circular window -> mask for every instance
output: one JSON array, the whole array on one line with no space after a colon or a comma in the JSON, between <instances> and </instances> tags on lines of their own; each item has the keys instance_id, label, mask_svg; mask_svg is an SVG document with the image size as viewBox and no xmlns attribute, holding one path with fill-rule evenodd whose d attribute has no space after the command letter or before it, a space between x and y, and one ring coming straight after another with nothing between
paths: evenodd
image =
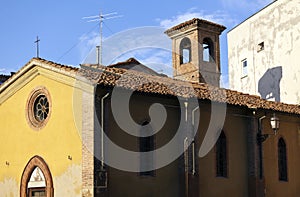
<instances>
[{"instance_id":1,"label":"circular window","mask_svg":"<svg viewBox=\"0 0 300 197\"><path fill-rule=\"evenodd\" d=\"M31 127L35 129L40 129L45 126L49 118L51 110L51 106L50 97L49 93L45 87L38 87L32 91L29 97L27 102L26 115L28 121Z\"/></svg>"},{"instance_id":2,"label":"circular window","mask_svg":"<svg viewBox=\"0 0 300 197\"><path fill-rule=\"evenodd\" d=\"M49 105L47 97L45 95L41 95L37 97L34 103L34 107L33 105L34 111L34 115L36 120L40 122L44 121L47 117L49 112Z\"/></svg>"}]
</instances>

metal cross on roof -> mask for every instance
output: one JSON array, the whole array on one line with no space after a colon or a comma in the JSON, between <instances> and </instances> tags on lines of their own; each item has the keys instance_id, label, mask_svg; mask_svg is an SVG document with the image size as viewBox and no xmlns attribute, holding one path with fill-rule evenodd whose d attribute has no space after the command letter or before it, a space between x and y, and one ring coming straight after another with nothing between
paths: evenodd
<instances>
[{"instance_id":1,"label":"metal cross on roof","mask_svg":"<svg viewBox=\"0 0 300 197\"><path fill-rule=\"evenodd\" d=\"M36 53L37 53L36 57L39 58L39 44L40 40L38 36L37 35L36 41L33 43L36 43Z\"/></svg>"}]
</instances>

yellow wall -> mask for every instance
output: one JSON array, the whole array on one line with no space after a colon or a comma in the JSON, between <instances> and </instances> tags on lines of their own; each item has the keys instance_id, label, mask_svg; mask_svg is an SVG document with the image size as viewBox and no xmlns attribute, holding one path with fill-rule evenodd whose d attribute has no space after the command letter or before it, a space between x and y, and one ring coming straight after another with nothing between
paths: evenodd
<instances>
[{"instance_id":1,"label":"yellow wall","mask_svg":"<svg viewBox=\"0 0 300 197\"><path fill-rule=\"evenodd\" d=\"M9 92L17 90L14 94L0 104L0 123L1 127L0 148L0 196L19 196L20 181L23 171L28 162L33 156L38 155L44 159L48 165L52 175L54 186L54 191L56 196L65 196L64 193L72 196L80 194L81 184L81 162L82 160L80 131L81 127L80 118L77 119L78 125L74 122L73 103L74 89L72 86L53 80L53 78L64 79L70 84L74 83L74 79L62 75L45 69L34 67L38 72L42 71L44 74L36 76L26 84L24 82L19 88L14 85L21 81L25 81L26 74L22 76L15 82L9 86ZM38 86L44 86L50 93L52 107L50 117L45 127L40 130L33 130L29 125L26 119L26 110L27 100L31 92ZM4 91L0 96L9 93ZM72 160L68 159L68 155L72 156ZM50 73L52 79L46 76ZM9 161L9 165L5 164Z\"/></svg>"}]
</instances>

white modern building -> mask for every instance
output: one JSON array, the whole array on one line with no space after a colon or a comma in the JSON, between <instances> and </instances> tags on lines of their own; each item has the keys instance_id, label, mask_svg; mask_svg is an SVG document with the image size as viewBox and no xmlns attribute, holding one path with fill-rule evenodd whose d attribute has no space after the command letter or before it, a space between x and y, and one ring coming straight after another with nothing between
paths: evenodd
<instances>
[{"instance_id":1,"label":"white modern building","mask_svg":"<svg viewBox=\"0 0 300 197\"><path fill-rule=\"evenodd\" d=\"M228 32L228 47L229 79L230 89L236 90L246 93L258 95L265 99L295 104L300 104L300 64L299 60L300 54L300 0L275 0L267 6Z\"/></svg>"}]
</instances>

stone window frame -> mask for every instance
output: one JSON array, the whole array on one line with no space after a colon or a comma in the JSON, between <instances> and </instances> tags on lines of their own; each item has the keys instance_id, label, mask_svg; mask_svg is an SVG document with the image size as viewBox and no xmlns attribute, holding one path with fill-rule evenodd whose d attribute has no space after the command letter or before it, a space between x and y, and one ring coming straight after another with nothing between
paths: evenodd
<instances>
[{"instance_id":1,"label":"stone window frame","mask_svg":"<svg viewBox=\"0 0 300 197\"><path fill-rule=\"evenodd\" d=\"M209 37L205 37L202 42L202 61L205 62L215 62L215 49L213 40ZM208 57L205 56L209 55L208 56Z\"/></svg>"},{"instance_id":2,"label":"stone window frame","mask_svg":"<svg viewBox=\"0 0 300 197\"><path fill-rule=\"evenodd\" d=\"M35 130L39 130L43 128L47 123L50 118L52 109L52 102L50 94L46 87L42 86L37 86L39 87L34 88L29 95L28 100L27 98L26 106L25 110L26 116L27 121L31 128ZM36 99L43 95L44 95L47 99L49 106L49 111L47 115L46 119L45 119L41 121L37 120L34 114L34 106Z\"/></svg>"},{"instance_id":3,"label":"stone window frame","mask_svg":"<svg viewBox=\"0 0 300 197\"><path fill-rule=\"evenodd\" d=\"M27 190L28 183L33 172L36 167L39 167L44 175L46 184L45 190L46 192L46 197L54 197L53 181L51 173L49 168L47 164L42 157L41 157L37 155L30 159L23 171L20 183L20 197L27 197Z\"/></svg>"},{"instance_id":4,"label":"stone window frame","mask_svg":"<svg viewBox=\"0 0 300 197\"><path fill-rule=\"evenodd\" d=\"M181 66L183 64L190 63L192 60L192 54L191 54L192 52L191 41L188 37L184 37L180 42L180 62ZM185 51L187 51L188 55L188 57L184 57Z\"/></svg>"}]
</instances>

